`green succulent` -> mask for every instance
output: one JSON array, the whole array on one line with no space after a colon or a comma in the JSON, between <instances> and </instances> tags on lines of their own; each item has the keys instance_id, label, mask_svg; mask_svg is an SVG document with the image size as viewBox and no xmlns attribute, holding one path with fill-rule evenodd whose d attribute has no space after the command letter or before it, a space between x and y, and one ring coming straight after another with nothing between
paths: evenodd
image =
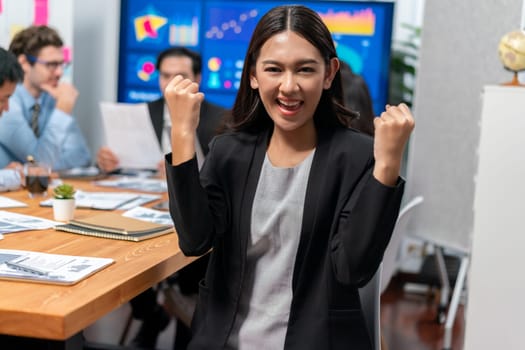
<instances>
[{"instance_id":1,"label":"green succulent","mask_svg":"<svg viewBox=\"0 0 525 350\"><path fill-rule=\"evenodd\" d=\"M76 191L73 186L69 184L64 183L57 186L53 189L53 194L55 199L73 199Z\"/></svg>"}]
</instances>

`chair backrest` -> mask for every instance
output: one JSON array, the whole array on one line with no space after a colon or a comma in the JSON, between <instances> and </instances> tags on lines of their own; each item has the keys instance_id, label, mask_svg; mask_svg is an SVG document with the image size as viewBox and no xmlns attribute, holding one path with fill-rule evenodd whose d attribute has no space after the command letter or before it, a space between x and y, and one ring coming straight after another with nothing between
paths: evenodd
<instances>
[{"instance_id":1,"label":"chair backrest","mask_svg":"<svg viewBox=\"0 0 525 350\"><path fill-rule=\"evenodd\" d=\"M382 264L380 264L371 280L364 286L358 289L362 308L367 328L373 342L374 350L381 350L380 327L380 291L382 275Z\"/></svg>"},{"instance_id":2,"label":"chair backrest","mask_svg":"<svg viewBox=\"0 0 525 350\"><path fill-rule=\"evenodd\" d=\"M398 256L401 243L405 234L410 215L416 207L421 204L425 199L421 196L417 196L410 200L400 211L389 243L385 251L382 262L381 292L382 293L385 291L392 277L397 270L399 261Z\"/></svg>"}]
</instances>

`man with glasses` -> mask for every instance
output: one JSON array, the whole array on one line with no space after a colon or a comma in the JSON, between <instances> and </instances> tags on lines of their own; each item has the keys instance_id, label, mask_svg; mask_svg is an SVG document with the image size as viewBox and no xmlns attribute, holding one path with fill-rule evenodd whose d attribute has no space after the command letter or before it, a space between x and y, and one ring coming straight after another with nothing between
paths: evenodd
<instances>
[{"instance_id":1,"label":"man with glasses","mask_svg":"<svg viewBox=\"0 0 525 350\"><path fill-rule=\"evenodd\" d=\"M55 30L46 26L31 26L17 33L11 43L9 49L17 58L24 72L24 78L22 83L18 84L13 95L9 100L10 109L0 120L0 168L14 161L25 162L28 155L32 155L37 161L47 163L56 171L77 167L89 166L91 160L90 151L76 121L72 115L78 94L77 90L72 84L60 81L68 62L64 61L63 41Z\"/></svg>"}]
</instances>

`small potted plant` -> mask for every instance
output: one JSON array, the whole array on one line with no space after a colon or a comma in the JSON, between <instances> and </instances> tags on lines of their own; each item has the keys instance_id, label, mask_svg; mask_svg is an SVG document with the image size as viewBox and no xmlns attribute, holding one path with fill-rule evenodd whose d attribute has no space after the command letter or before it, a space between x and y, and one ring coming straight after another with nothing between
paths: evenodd
<instances>
[{"instance_id":1,"label":"small potted plant","mask_svg":"<svg viewBox=\"0 0 525 350\"><path fill-rule=\"evenodd\" d=\"M75 205L75 199L74 195L76 191L73 186L69 184L64 183L57 186L53 189L53 207L54 219L57 221L67 221L73 219L74 215Z\"/></svg>"}]
</instances>

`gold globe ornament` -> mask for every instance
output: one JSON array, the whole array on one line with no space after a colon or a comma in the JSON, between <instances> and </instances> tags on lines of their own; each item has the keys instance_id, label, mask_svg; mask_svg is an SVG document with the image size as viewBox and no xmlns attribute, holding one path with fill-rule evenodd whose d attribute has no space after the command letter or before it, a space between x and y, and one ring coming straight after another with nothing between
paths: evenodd
<instances>
[{"instance_id":1,"label":"gold globe ornament","mask_svg":"<svg viewBox=\"0 0 525 350\"><path fill-rule=\"evenodd\" d=\"M500 59L506 69L512 71L514 74L513 78L510 82L504 83L501 85L512 86L525 86L518 81L518 72L524 70L525 70L525 32L521 30L515 30L504 35L499 42L498 51Z\"/></svg>"}]
</instances>

